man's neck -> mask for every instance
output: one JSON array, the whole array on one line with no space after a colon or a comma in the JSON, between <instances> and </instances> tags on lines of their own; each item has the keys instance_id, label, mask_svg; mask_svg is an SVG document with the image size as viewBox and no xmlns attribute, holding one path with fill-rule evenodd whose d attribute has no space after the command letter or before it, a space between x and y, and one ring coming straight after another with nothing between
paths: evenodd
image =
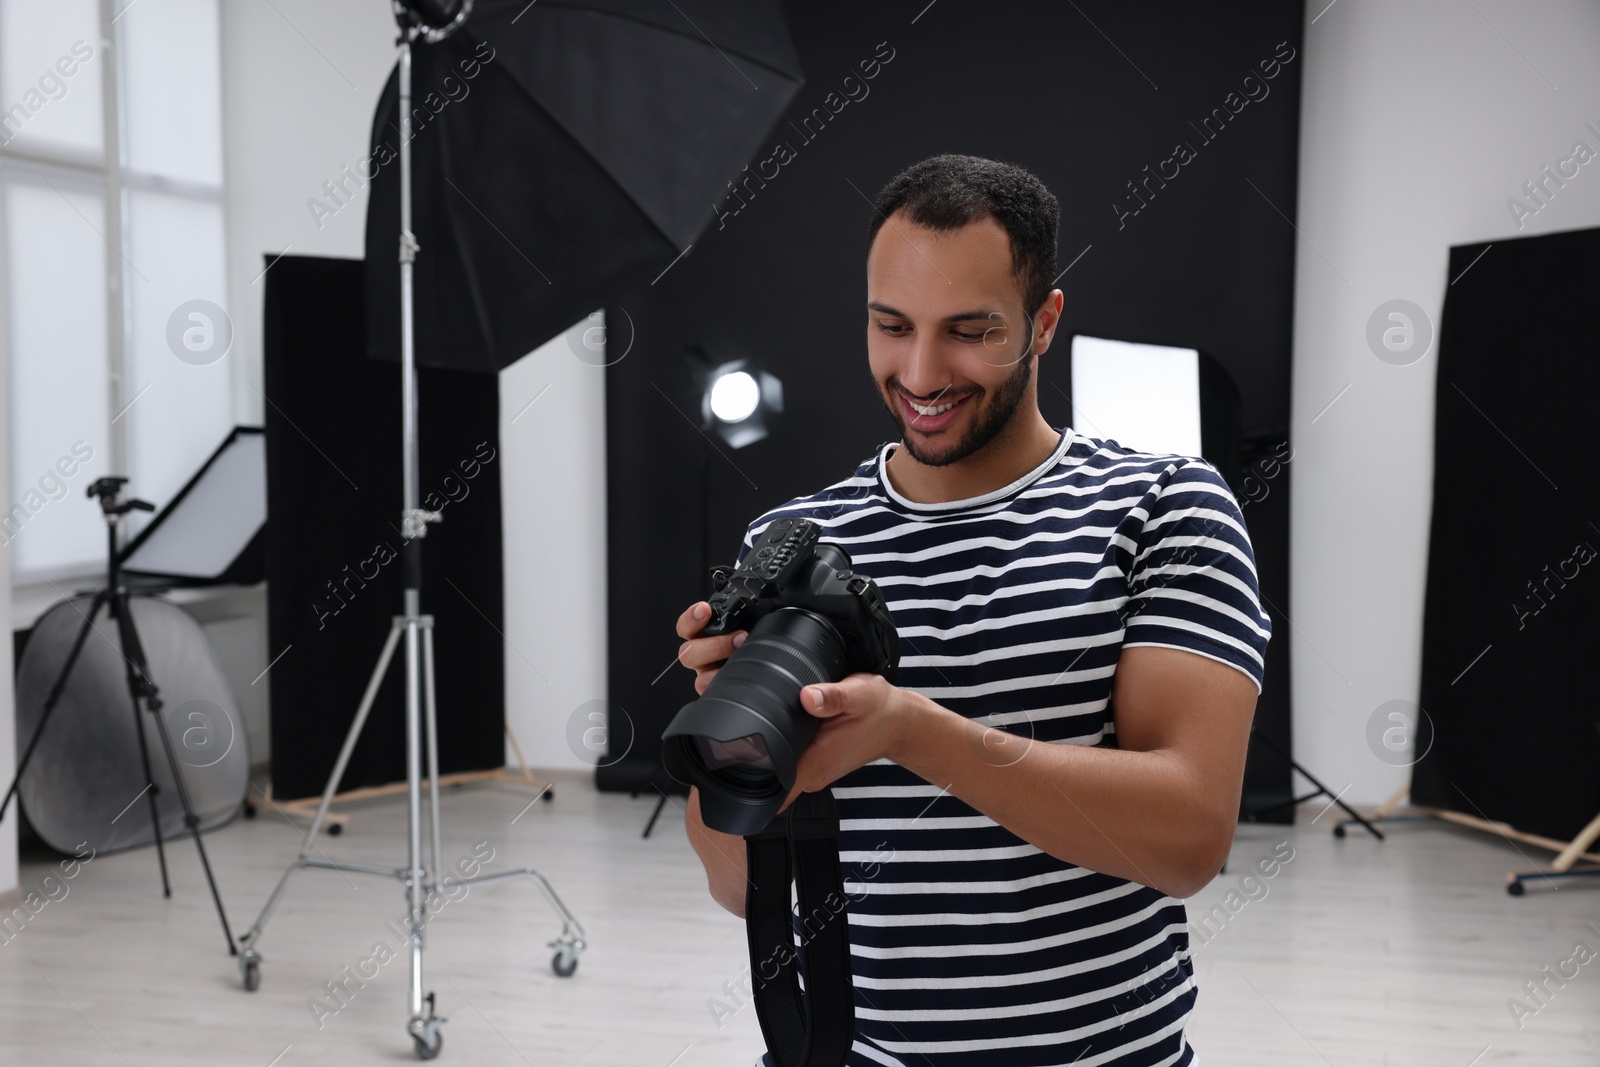
<instances>
[{"instance_id":1,"label":"man's neck","mask_svg":"<svg viewBox=\"0 0 1600 1067\"><path fill-rule=\"evenodd\" d=\"M896 447L884 466L891 486L906 499L919 503L943 503L981 496L1009 485L1043 463L1060 442L1060 435L1035 408L1032 416L1017 419L980 451L956 463L940 467L928 466L917 461L902 444Z\"/></svg>"}]
</instances>

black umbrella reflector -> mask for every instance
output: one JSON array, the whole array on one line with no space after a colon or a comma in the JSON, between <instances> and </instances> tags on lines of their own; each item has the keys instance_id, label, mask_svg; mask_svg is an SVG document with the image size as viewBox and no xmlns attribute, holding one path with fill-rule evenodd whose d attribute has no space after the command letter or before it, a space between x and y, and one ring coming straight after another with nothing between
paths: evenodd
<instances>
[{"instance_id":1,"label":"black umbrella reflector","mask_svg":"<svg viewBox=\"0 0 1600 1067\"><path fill-rule=\"evenodd\" d=\"M85 842L99 854L153 843L146 784L118 629L104 606L98 614L20 784L18 794L31 826L49 846L71 854ZM135 625L163 704L163 715L202 830L224 824L240 809L249 785L250 759L248 740L235 698L213 647L199 623L183 609L152 597L129 597ZM20 752L43 715L45 701L89 609L93 597L79 596L51 607L33 627L17 667L16 716ZM148 711L138 711L148 743L163 838L170 840L188 832L169 763Z\"/></svg>"},{"instance_id":2,"label":"black umbrella reflector","mask_svg":"<svg viewBox=\"0 0 1600 1067\"><path fill-rule=\"evenodd\" d=\"M712 219L732 180L754 158L803 81L778 2L592 0L586 3L479 0L461 29L438 44L414 44L412 113L413 229L421 249L415 265L416 359L422 365L495 373L625 291L652 280L689 246ZM399 122L397 71L385 87L374 121L366 238L368 349L374 358L399 358Z\"/></svg>"}]
</instances>

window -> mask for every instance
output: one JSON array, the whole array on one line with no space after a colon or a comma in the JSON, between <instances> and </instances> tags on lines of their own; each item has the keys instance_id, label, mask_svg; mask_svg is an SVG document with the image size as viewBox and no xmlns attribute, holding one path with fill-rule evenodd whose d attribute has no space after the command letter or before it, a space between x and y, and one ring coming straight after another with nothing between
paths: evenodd
<instances>
[{"instance_id":1,"label":"window","mask_svg":"<svg viewBox=\"0 0 1600 1067\"><path fill-rule=\"evenodd\" d=\"M87 573L104 565L104 529L84 493L90 481L110 473L129 476L128 493L164 506L233 426L226 296L217 0L50 0L0 0L0 294L9 414L11 499L0 501L0 543L10 548L13 582L24 583ZM130 537L149 519L136 512L129 520Z\"/></svg>"}]
</instances>

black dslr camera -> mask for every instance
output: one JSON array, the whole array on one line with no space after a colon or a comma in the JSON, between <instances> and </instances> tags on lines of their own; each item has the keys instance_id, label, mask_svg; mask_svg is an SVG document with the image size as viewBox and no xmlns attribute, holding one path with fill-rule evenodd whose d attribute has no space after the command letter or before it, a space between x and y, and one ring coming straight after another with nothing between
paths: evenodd
<instances>
[{"instance_id":1,"label":"black dslr camera","mask_svg":"<svg viewBox=\"0 0 1600 1067\"><path fill-rule=\"evenodd\" d=\"M748 637L719 670L701 697L683 707L663 734L665 767L678 781L698 786L705 825L728 834L748 835L766 827L794 785L797 761L821 724L800 703L800 691L809 684L835 682L854 672L873 672L893 681L899 660L898 637L883 596L871 579L852 572L847 554L838 545L818 543L822 527L806 519L782 518L772 521L736 571L722 566L713 570L712 617L699 636L714 636L748 629Z\"/></svg>"}]
</instances>

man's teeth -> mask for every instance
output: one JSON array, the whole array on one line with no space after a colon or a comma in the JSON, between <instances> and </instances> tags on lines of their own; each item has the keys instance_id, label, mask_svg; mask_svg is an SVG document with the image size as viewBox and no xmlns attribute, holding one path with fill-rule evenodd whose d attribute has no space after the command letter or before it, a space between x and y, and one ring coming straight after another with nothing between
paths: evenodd
<instances>
[{"instance_id":1,"label":"man's teeth","mask_svg":"<svg viewBox=\"0 0 1600 1067\"><path fill-rule=\"evenodd\" d=\"M937 415L957 405L960 401L953 402L937 405L927 406L919 405L908 400L908 404L919 414L925 416Z\"/></svg>"}]
</instances>

